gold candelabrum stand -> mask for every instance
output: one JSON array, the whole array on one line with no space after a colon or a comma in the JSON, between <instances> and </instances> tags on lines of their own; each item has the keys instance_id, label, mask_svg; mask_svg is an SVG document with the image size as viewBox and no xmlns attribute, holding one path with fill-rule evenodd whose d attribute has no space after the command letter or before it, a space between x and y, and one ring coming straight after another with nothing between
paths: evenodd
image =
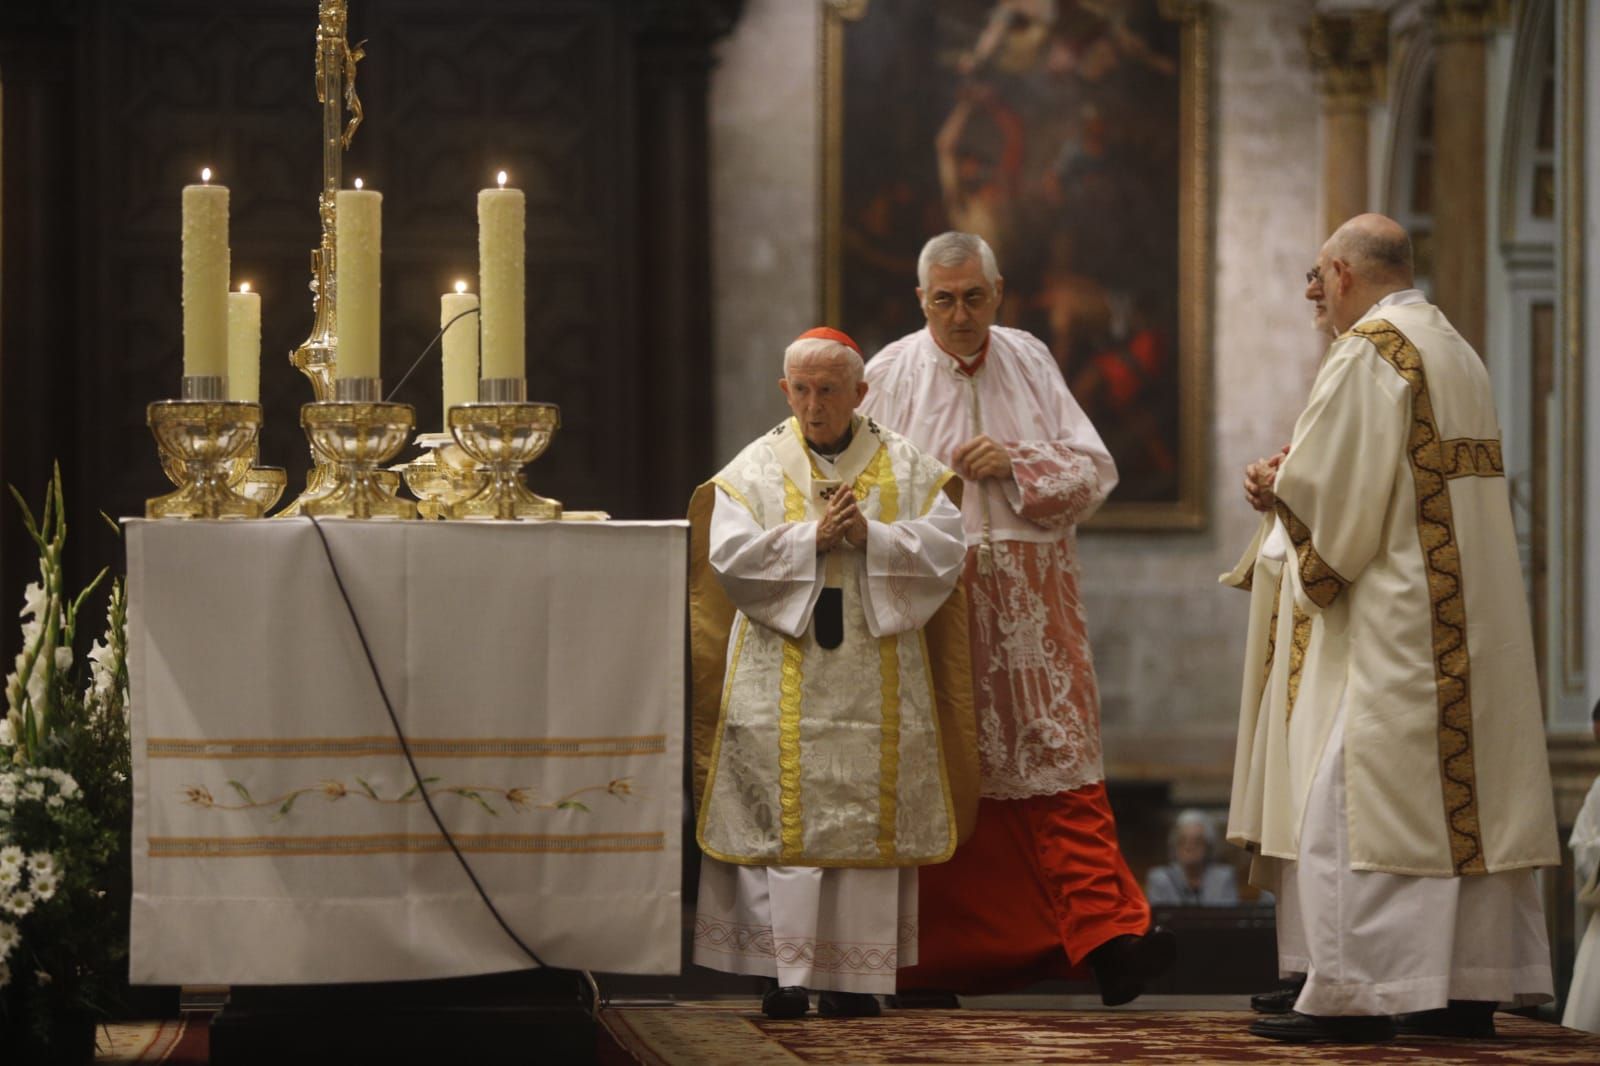
<instances>
[{"instance_id":1,"label":"gold candelabrum stand","mask_svg":"<svg viewBox=\"0 0 1600 1066\"><path fill-rule=\"evenodd\" d=\"M473 494L449 506L449 516L458 519L561 519L563 504L531 492L523 481L522 468L540 456L548 447L560 423L560 410L555 404L526 402L526 378L482 379L479 384L479 402L451 407L446 417L454 442L482 469L486 482Z\"/></svg>"},{"instance_id":2,"label":"gold candelabrum stand","mask_svg":"<svg viewBox=\"0 0 1600 1066\"><path fill-rule=\"evenodd\" d=\"M348 378L336 380L335 401L307 403L302 407L301 421L316 457L328 470L327 490L299 501L301 514L322 517L410 519L418 516L415 503L398 497L399 476L383 467L406 445L416 417L412 405L382 402L381 378Z\"/></svg>"},{"instance_id":3,"label":"gold candelabrum stand","mask_svg":"<svg viewBox=\"0 0 1600 1066\"><path fill-rule=\"evenodd\" d=\"M355 90L356 66L365 51L348 45L346 0L320 0L316 61L316 92L323 109L323 182L319 202L322 241L311 253L314 323L309 337L289 355L291 364L310 378L316 403L337 402L335 384L338 342L336 332L337 270L335 241L336 223L335 197L341 181L342 150L348 148L364 114ZM326 496L334 487L334 472L330 460L312 444L312 464L305 491L277 516L286 517L304 514L307 502ZM347 125L343 116L346 107L351 114Z\"/></svg>"},{"instance_id":4,"label":"gold candelabrum stand","mask_svg":"<svg viewBox=\"0 0 1600 1066\"><path fill-rule=\"evenodd\" d=\"M259 518L265 510L260 497L238 491L249 472L262 421L262 407L257 403L227 400L225 376L185 376L180 399L153 402L147 407L147 420L158 445L164 470L176 486L176 491L146 501L146 518Z\"/></svg>"}]
</instances>

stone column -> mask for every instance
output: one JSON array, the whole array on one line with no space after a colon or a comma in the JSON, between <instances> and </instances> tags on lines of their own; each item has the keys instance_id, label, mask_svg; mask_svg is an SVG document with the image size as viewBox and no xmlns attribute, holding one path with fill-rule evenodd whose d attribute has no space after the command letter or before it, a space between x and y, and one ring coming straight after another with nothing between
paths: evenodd
<instances>
[{"instance_id":1,"label":"stone column","mask_svg":"<svg viewBox=\"0 0 1600 1066\"><path fill-rule=\"evenodd\" d=\"M1322 236L1327 236L1342 222L1369 209L1368 171L1369 146L1368 111L1380 92L1387 53L1387 14L1377 10L1351 10L1314 14L1307 41L1322 100L1321 132L1322 152Z\"/></svg>"},{"instance_id":2,"label":"stone column","mask_svg":"<svg viewBox=\"0 0 1600 1066\"><path fill-rule=\"evenodd\" d=\"M1433 298L1467 341L1482 353L1485 336L1486 270L1488 212L1486 166L1486 37L1506 13L1506 0L1436 0L1432 11L1435 40L1434 103Z\"/></svg>"}]
</instances>

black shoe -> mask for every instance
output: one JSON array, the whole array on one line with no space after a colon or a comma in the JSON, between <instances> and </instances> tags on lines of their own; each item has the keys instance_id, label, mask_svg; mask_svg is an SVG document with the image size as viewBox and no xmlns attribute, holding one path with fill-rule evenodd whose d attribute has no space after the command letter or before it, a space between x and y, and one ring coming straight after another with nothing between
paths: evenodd
<instances>
[{"instance_id":1,"label":"black shoe","mask_svg":"<svg viewBox=\"0 0 1600 1066\"><path fill-rule=\"evenodd\" d=\"M1265 1014L1284 1014L1292 1010L1304 986L1305 978L1301 977L1297 979L1283 981L1277 989L1267 992L1252 995L1250 1001L1251 1007L1255 1012Z\"/></svg>"},{"instance_id":2,"label":"black shoe","mask_svg":"<svg viewBox=\"0 0 1600 1066\"><path fill-rule=\"evenodd\" d=\"M829 990L819 993L818 1014L824 1017L876 1017L881 1015L881 1009L875 995Z\"/></svg>"},{"instance_id":3,"label":"black shoe","mask_svg":"<svg viewBox=\"0 0 1600 1066\"><path fill-rule=\"evenodd\" d=\"M1089 953L1088 958L1105 1005L1114 1006L1129 1002L1145 992L1145 982L1159 976L1171 967L1176 957L1176 939L1170 930L1154 926L1148 933L1142 936L1127 934L1116 937L1102 944Z\"/></svg>"},{"instance_id":4,"label":"black shoe","mask_svg":"<svg viewBox=\"0 0 1600 1066\"><path fill-rule=\"evenodd\" d=\"M891 1009L902 1010L955 1010L961 1008L956 994L948 991L926 990L900 992L887 997L887 1004Z\"/></svg>"},{"instance_id":5,"label":"black shoe","mask_svg":"<svg viewBox=\"0 0 1600 1066\"><path fill-rule=\"evenodd\" d=\"M784 986L771 989L762 996L762 1011L768 1017L774 1019L790 1019L804 1016L810 1008L808 992L803 986Z\"/></svg>"},{"instance_id":6,"label":"black shoe","mask_svg":"<svg viewBox=\"0 0 1600 1066\"><path fill-rule=\"evenodd\" d=\"M1473 1039L1493 1039L1496 1035L1494 1020L1496 1003L1477 1001L1450 1000L1445 1008L1402 1014L1395 1019L1396 1031L1405 1036L1432 1036Z\"/></svg>"},{"instance_id":7,"label":"black shoe","mask_svg":"<svg viewBox=\"0 0 1600 1066\"><path fill-rule=\"evenodd\" d=\"M1285 1014L1264 1016L1251 1024L1248 1031L1254 1035L1290 1043L1313 1044L1335 1044L1380 1043L1392 1040L1395 1035L1394 1022L1386 1016L1314 1016L1292 1011Z\"/></svg>"}]
</instances>

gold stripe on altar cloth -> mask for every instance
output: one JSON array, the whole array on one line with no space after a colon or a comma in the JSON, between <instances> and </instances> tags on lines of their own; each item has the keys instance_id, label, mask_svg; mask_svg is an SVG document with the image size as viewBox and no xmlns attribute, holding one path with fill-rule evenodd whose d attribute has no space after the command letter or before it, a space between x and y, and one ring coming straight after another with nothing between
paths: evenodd
<instances>
[{"instance_id":1,"label":"gold stripe on altar cloth","mask_svg":"<svg viewBox=\"0 0 1600 1066\"><path fill-rule=\"evenodd\" d=\"M149 856L153 858L232 858L274 856L359 856L385 854L425 854L450 852L450 846L440 834L392 834L305 836L217 837L148 837ZM555 834L452 834L461 852L520 854L571 854L657 852L665 849L665 832L640 832L636 833Z\"/></svg>"},{"instance_id":2,"label":"gold stripe on altar cloth","mask_svg":"<svg viewBox=\"0 0 1600 1066\"><path fill-rule=\"evenodd\" d=\"M253 738L150 738L145 745L148 759L270 759L380 757L404 755L398 738L391 736L357 736L347 737ZM667 752L667 736L660 734L638 736L517 738L449 738L407 737L407 743L414 755L435 758L570 758L660 755Z\"/></svg>"}]
</instances>

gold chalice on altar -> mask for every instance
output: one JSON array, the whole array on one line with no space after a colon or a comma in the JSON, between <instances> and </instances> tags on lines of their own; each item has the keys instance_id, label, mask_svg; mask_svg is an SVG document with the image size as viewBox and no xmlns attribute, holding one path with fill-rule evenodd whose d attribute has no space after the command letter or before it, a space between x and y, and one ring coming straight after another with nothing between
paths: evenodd
<instances>
[{"instance_id":1,"label":"gold chalice on altar","mask_svg":"<svg viewBox=\"0 0 1600 1066\"><path fill-rule=\"evenodd\" d=\"M450 407L446 421L454 438L464 453L479 465L487 480L479 490L450 506L450 517L460 519L560 519L563 504L531 492L523 481L522 468L544 453L560 424L560 407L549 403L511 402L481 402Z\"/></svg>"},{"instance_id":2,"label":"gold chalice on altar","mask_svg":"<svg viewBox=\"0 0 1600 1066\"><path fill-rule=\"evenodd\" d=\"M407 443L414 421L414 409L409 404L349 400L309 403L302 406L301 422L315 454L331 468L331 483L324 493L300 500L300 512L319 517L376 518L415 518L415 504L398 496L399 476L381 468Z\"/></svg>"},{"instance_id":3,"label":"gold chalice on altar","mask_svg":"<svg viewBox=\"0 0 1600 1066\"><path fill-rule=\"evenodd\" d=\"M147 421L158 444L164 470L177 487L174 492L147 500L146 518L258 518L265 510L261 501L236 491L236 471L241 458L247 465L262 424L262 409L259 403L205 399L184 399L156 401L147 407Z\"/></svg>"}]
</instances>

